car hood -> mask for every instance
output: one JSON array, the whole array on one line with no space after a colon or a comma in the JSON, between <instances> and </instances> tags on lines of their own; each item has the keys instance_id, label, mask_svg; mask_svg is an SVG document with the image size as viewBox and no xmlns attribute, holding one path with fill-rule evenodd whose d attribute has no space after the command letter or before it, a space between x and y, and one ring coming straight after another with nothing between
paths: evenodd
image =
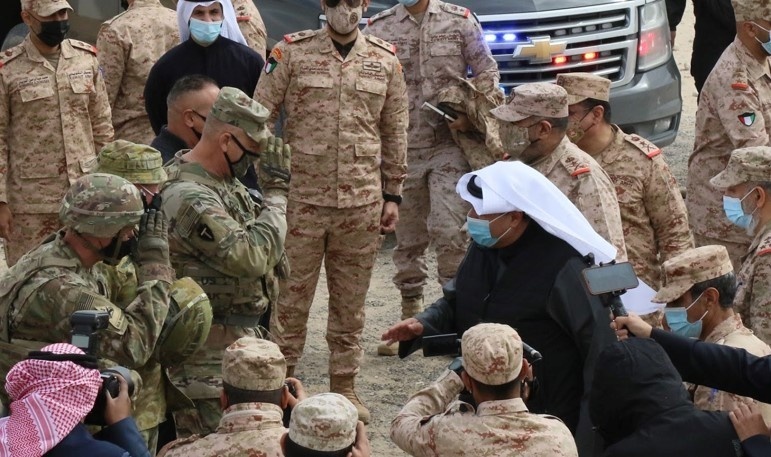
<instances>
[{"instance_id":1,"label":"car hood","mask_svg":"<svg viewBox=\"0 0 771 457\"><path fill-rule=\"evenodd\" d=\"M467 7L479 16L497 14L520 13L525 13L590 6L615 3L623 3L629 0L481 0L451 0L450 3ZM398 3L393 0L373 0L368 9L366 16L371 16Z\"/></svg>"}]
</instances>

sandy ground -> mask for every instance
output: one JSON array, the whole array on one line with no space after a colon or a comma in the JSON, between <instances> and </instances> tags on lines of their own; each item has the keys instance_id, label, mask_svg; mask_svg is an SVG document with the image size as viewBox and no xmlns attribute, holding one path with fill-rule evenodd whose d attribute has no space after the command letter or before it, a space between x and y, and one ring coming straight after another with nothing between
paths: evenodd
<instances>
[{"instance_id":1,"label":"sandy ground","mask_svg":"<svg viewBox=\"0 0 771 457\"><path fill-rule=\"evenodd\" d=\"M391 246L384 246L378 257L366 302L367 322L363 339L365 354L360 374L357 379L357 390L372 412L372 421L368 428L374 456L406 456L389 439L390 422L411 394L433 381L449 362L449 358L424 359L418 352L405 359L377 357L376 350L380 335L384 329L396 322L400 312L400 295L391 282L394 271L391 255ZM681 187L685 185L686 162L693 146L694 117L696 106L696 92L689 71L690 56L693 38L693 15L690 1L688 9L678 30L675 47L675 54L682 77L682 95L684 104L679 134L675 143L665 149L666 157ZM328 389L327 363L329 354L324 337L326 323L328 294L326 288L326 279L322 273L311 313L308 339L304 354L296 373L311 394L323 392ZM434 278L427 290L427 299L429 303L440 296L440 287ZM435 264L431 256L429 271L435 275ZM5 268L4 262L0 262L0 271Z\"/></svg>"}]
</instances>

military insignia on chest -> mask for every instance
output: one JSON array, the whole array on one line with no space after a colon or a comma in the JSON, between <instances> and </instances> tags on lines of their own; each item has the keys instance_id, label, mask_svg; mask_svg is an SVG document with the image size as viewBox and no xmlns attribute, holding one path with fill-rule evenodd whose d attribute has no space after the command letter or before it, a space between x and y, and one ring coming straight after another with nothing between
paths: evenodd
<instances>
[{"instance_id":1,"label":"military insignia on chest","mask_svg":"<svg viewBox=\"0 0 771 457\"><path fill-rule=\"evenodd\" d=\"M754 123L756 116L754 112L746 112L744 113L739 115L738 118L741 123L746 126L750 126Z\"/></svg>"},{"instance_id":2,"label":"military insignia on chest","mask_svg":"<svg viewBox=\"0 0 771 457\"><path fill-rule=\"evenodd\" d=\"M363 70L366 72L381 72L382 70L382 65L380 62L372 61L364 61L362 65Z\"/></svg>"},{"instance_id":3,"label":"military insignia on chest","mask_svg":"<svg viewBox=\"0 0 771 457\"><path fill-rule=\"evenodd\" d=\"M208 225L202 223L197 226L196 231L197 235L202 239L206 241L214 241L214 237L213 233L211 229Z\"/></svg>"}]
</instances>

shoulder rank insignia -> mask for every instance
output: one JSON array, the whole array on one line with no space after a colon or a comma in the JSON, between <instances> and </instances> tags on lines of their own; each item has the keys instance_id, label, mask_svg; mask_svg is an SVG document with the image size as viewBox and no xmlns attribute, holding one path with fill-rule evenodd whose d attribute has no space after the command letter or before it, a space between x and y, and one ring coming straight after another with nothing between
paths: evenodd
<instances>
[{"instance_id":1,"label":"shoulder rank insignia","mask_svg":"<svg viewBox=\"0 0 771 457\"><path fill-rule=\"evenodd\" d=\"M315 36L316 32L312 30L308 29L308 30L301 31L290 34L284 35L284 41L288 43L293 43L301 41L311 37Z\"/></svg>"},{"instance_id":2,"label":"shoulder rank insignia","mask_svg":"<svg viewBox=\"0 0 771 457\"><path fill-rule=\"evenodd\" d=\"M731 84L731 88L737 90L745 90L749 89L749 85L747 83L739 82L735 82Z\"/></svg>"},{"instance_id":3,"label":"shoulder rank insignia","mask_svg":"<svg viewBox=\"0 0 771 457\"><path fill-rule=\"evenodd\" d=\"M380 12L376 14L368 19L368 25L370 25L377 21L381 19L392 15L395 14L396 8L396 6Z\"/></svg>"},{"instance_id":4,"label":"shoulder rank insignia","mask_svg":"<svg viewBox=\"0 0 771 457\"><path fill-rule=\"evenodd\" d=\"M467 8L452 4L446 3L441 4L442 9L447 12L453 14L467 18L471 16L471 11Z\"/></svg>"},{"instance_id":5,"label":"shoulder rank insignia","mask_svg":"<svg viewBox=\"0 0 771 457\"><path fill-rule=\"evenodd\" d=\"M366 35L366 39L377 46L382 48L395 55L396 53L396 46L386 41L372 35Z\"/></svg>"},{"instance_id":6,"label":"shoulder rank insignia","mask_svg":"<svg viewBox=\"0 0 771 457\"><path fill-rule=\"evenodd\" d=\"M591 171L590 167L586 166L585 167L581 167L574 170L571 174L572 177L577 177L584 174L588 173Z\"/></svg>"}]
</instances>

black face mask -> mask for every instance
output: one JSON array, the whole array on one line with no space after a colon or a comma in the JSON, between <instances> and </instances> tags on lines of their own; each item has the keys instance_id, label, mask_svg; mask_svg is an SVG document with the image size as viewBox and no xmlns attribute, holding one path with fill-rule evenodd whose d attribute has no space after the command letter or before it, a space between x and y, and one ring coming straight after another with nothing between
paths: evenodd
<instances>
[{"instance_id":1,"label":"black face mask","mask_svg":"<svg viewBox=\"0 0 771 457\"><path fill-rule=\"evenodd\" d=\"M149 205L144 198L142 199L145 212L152 210L161 211L162 199L160 193L156 193L152 195L151 203L150 201Z\"/></svg>"},{"instance_id":2,"label":"black face mask","mask_svg":"<svg viewBox=\"0 0 771 457\"><path fill-rule=\"evenodd\" d=\"M50 21L46 22L38 21L41 26L40 32L36 33L37 37L45 44L50 47L55 47L61 44L61 43L65 38L70 29L70 25L68 20L64 20L62 21Z\"/></svg>"},{"instance_id":3,"label":"black face mask","mask_svg":"<svg viewBox=\"0 0 771 457\"><path fill-rule=\"evenodd\" d=\"M231 137L244 154L236 161L231 163L226 153L224 154L229 166L232 176L239 179L243 177L247 174L249 168L252 164L252 162L260 157L260 154L245 148L235 136L231 135Z\"/></svg>"},{"instance_id":4,"label":"black face mask","mask_svg":"<svg viewBox=\"0 0 771 457\"><path fill-rule=\"evenodd\" d=\"M121 0L121 7L124 9L122 10L127 10L129 7L128 0Z\"/></svg>"},{"instance_id":5,"label":"black face mask","mask_svg":"<svg viewBox=\"0 0 771 457\"><path fill-rule=\"evenodd\" d=\"M197 131L194 127L190 127L190 128L199 141L202 137L202 133ZM207 117L202 115L196 111L192 110L193 113L199 117L204 121L204 124L207 120Z\"/></svg>"},{"instance_id":6,"label":"black face mask","mask_svg":"<svg viewBox=\"0 0 771 457\"><path fill-rule=\"evenodd\" d=\"M116 235L107 246L103 247L99 251L102 256L102 260L105 264L113 266L117 265L122 259L136 250L137 242L137 238L133 237L124 242L120 240L118 235Z\"/></svg>"}]
</instances>

